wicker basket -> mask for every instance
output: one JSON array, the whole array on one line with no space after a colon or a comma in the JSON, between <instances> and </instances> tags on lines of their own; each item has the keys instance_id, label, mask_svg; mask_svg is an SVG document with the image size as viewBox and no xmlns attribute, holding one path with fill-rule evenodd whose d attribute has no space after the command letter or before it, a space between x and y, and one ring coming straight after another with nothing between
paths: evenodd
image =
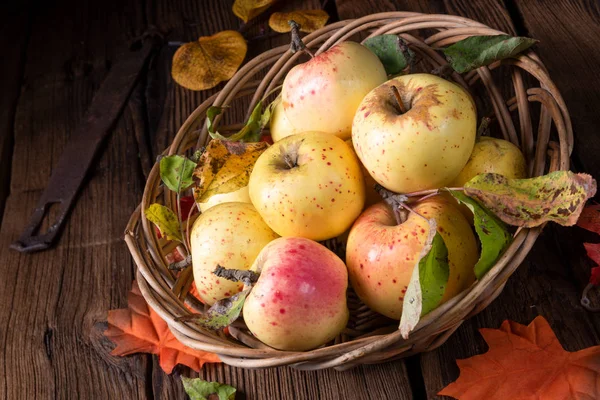
<instances>
[{"instance_id":1,"label":"wicker basket","mask_svg":"<svg viewBox=\"0 0 600 400\"><path fill-rule=\"evenodd\" d=\"M191 266L177 275L168 270L165 256L178 244L158 238L150 222L140 212L156 202L172 207L176 202L175 195L161 186L158 164L155 164L148 179L141 204L133 214L126 230L125 240L138 267L137 279L143 295L152 308L166 320L175 336L188 347L217 353L226 364L246 368L259 368L289 365L297 369L310 370L327 368L346 369L359 364L383 362L434 349L443 344L465 319L481 311L499 295L507 280L526 256L542 229L518 229L509 248L488 273L468 289L422 318L408 340L404 340L397 328L399 323L387 319L370 310L350 291L348 299L351 316L347 328L334 342L315 350L304 352L279 351L266 346L251 335L240 319L229 328L229 334L210 332L193 323L176 321L177 317L188 315L190 310L203 311L205 307L188 292L193 279ZM474 94L479 106L487 105L494 117L495 131L521 148L526 156L530 176L536 176L550 171L569 169L569 157L573 143L572 127L565 103L537 55L530 51L515 58L507 59L461 76L455 73L451 78ZM445 63L445 59L434 49L446 46L472 35L492 35L502 33L477 22L462 17L401 12L391 12L371 15L358 19L337 22L306 36L304 41L310 49L319 53L344 40L358 40L382 34L400 34L410 45L419 58L417 69L428 71ZM209 138L205 124L205 112L210 105L227 105L246 97L253 96L246 110L251 110L258 101L281 84L287 71L299 61L300 54L291 54L287 45L264 52L243 66L221 91L204 102L188 117L165 154L188 154L193 149L206 143ZM220 132L235 131L240 125L220 126ZM499 88L510 89L512 99L504 99ZM267 68L268 72L262 80L255 79ZM538 123L537 134L534 134L532 119ZM550 140L552 124L554 141Z\"/></svg>"}]
</instances>

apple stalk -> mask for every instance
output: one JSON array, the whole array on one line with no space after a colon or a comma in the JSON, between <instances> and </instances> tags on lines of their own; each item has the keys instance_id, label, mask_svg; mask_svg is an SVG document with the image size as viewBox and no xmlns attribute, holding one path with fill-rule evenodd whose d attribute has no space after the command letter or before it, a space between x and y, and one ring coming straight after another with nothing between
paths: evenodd
<instances>
[{"instance_id":1,"label":"apple stalk","mask_svg":"<svg viewBox=\"0 0 600 400\"><path fill-rule=\"evenodd\" d=\"M223 278L229 280L233 282L241 282L248 286L252 286L253 284L257 282L260 275L257 273L249 270L229 269L225 268L220 265L218 265L212 273L218 277Z\"/></svg>"},{"instance_id":2,"label":"apple stalk","mask_svg":"<svg viewBox=\"0 0 600 400\"><path fill-rule=\"evenodd\" d=\"M299 28L300 30L300 25L293 20L289 20L288 23L291 28L291 42L290 49L293 54L299 51L301 51L307 54L312 58L314 58L314 54L308 49L300 37Z\"/></svg>"}]
</instances>

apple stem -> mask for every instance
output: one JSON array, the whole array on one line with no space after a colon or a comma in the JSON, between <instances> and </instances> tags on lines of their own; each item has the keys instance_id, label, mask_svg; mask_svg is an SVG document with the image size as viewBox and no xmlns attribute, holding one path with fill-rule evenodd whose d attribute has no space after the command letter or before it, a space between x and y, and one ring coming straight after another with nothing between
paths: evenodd
<instances>
[{"instance_id":1,"label":"apple stem","mask_svg":"<svg viewBox=\"0 0 600 400\"><path fill-rule=\"evenodd\" d=\"M289 20L288 23L291 28L291 42L290 49L293 54L299 51L301 51L307 54L312 58L314 58L314 54L308 49L300 37L300 25L293 20Z\"/></svg>"},{"instance_id":2,"label":"apple stem","mask_svg":"<svg viewBox=\"0 0 600 400\"><path fill-rule=\"evenodd\" d=\"M410 212L422 218L426 221L429 222L429 220L423 215L417 212L410 207L405 203L400 203L400 206L404 208Z\"/></svg>"},{"instance_id":3,"label":"apple stem","mask_svg":"<svg viewBox=\"0 0 600 400\"><path fill-rule=\"evenodd\" d=\"M440 194L440 192L438 191L431 193L420 198L416 201L420 202L432 197L434 197Z\"/></svg>"},{"instance_id":4,"label":"apple stem","mask_svg":"<svg viewBox=\"0 0 600 400\"><path fill-rule=\"evenodd\" d=\"M425 190L413 192L405 194L405 196L410 198L412 197L416 197L428 195L433 193L437 193L441 190L439 189L428 189L430 190ZM444 190L459 191L464 191L464 187L453 187L449 188L444 188Z\"/></svg>"},{"instance_id":5,"label":"apple stem","mask_svg":"<svg viewBox=\"0 0 600 400\"><path fill-rule=\"evenodd\" d=\"M259 275L255 272L248 270L228 269L218 264L216 268L212 273L217 276L234 282L241 282L246 285L251 286L258 281Z\"/></svg>"},{"instance_id":6,"label":"apple stem","mask_svg":"<svg viewBox=\"0 0 600 400\"><path fill-rule=\"evenodd\" d=\"M401 114L405 114L407 112L407 108L405 106L397 87L391 84L390 89L397 102L398 107L401 113Z\"/></svg>"},{"instance_id":7,"label":"apple stem","mask_svg":"<svg viewBox=\"0 0 600 400\"><path fill-rule=\"evenodd\" d=\"M191 255L187 255L183 260L177 262L171 263L168 267L169 270L179 271L184 269L192 264L192 259ZM179 245L178 248L180 247Z\"/></svg>"},{"instance_id":8,"label":"apple stem","mask_svg":"<svg viewBox=\"0 0 600 400\"><path fill-rule=\"evenodd\" d=\"M476 134L477 138L479 138L485 134L488 129L490 124L492 120L490 117L483 117L479 126Z\"/></svg>"}]
</instances>

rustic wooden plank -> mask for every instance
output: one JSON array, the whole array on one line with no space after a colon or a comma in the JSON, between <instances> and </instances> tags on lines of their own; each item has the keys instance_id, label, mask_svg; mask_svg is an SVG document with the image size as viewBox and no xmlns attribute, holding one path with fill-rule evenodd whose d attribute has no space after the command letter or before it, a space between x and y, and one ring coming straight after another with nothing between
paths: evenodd
<instances>
[{"instance_id":1,"label":"rustic wooden plank","mask_svg":"<svg viewBox=\"0 0 600 400\"><path fill-rule=\"evenodd\" d=\"M234 386L249 399L275 398L280 399L343 399L382 398L409 399L411 395L406 370L402 362L386 365L361 367L343 374L333 371L301 372L288 368L283 368L253 371L233 368L223 365L208 365L198 374L186 368L178 368L175 374L169 376L164 374L154 361L152 376L152 387L155 398L182 398L183 390L179 381L179 374L223 382ZM237 29L241 24L231 11L231 2L211 1L202 4L182 0L178 1L156 1L150 6L149 19L163 31L169 31L168 41L185 42L226 29ZM171 58L176 48L172 47L163 50L157 59L152 74L163 74L160 79L168 78L165 84L160 85L166 89L156 102L163 102L161 117L152 139L155 154L167 146L187 116L206 98L221 88L223 84L212 90L200 92L193 92L179 87L170 79ZM242 30L249 43L247 61L264 50L290 42L287 34L268 34L268 13L258 18ZM278 11L300 9L320 8L319 0L295 0L280 3L273 9ZM240 103L228 110L229 116L234 121L243 121L248 101ZM390 383L389 374L395 377Z\"/></svg>"},{"instance_id":2,"label":"rustic wooden plank","mask_svg":"<svg viewBox=\"0 0 600 400\"><path fill-rule=\"evenodd\" d=\"M138 177L137 147L127 111L116 127L79 198L57 248L43 253L27 255L8 250L8 245L17 238L48 179L52 168L108 67L113 62L115 48L140 34L145 27L141 3L101 2L89 3L65 0L54 4L37 5L27 52L24 82L16 109L14 153L10 195L0 233L0 268L3 278L0 284L0 343L3 355L0 364L0 398L68 398L75 397L114 398L146 398L145 376L149 357L145 355L125 358L108 355L112 346L102 335L107 309L125 307L127 294L134 276L132 261L121 238L125 223L140 199L141 183Z\"/></svg>"},{"instance_id":3,"label":"rustic wooden plank","mask_svg":"<svg viewBox=\"0 0 600 400\"><path fill-rule=\"evenodd\" d=\"M0 65L0 85L3 89L0 98L0 225L2 220L5 202L9 192L12 157L14 118L15 111L20 91L26 53L26 48L30 32L31 10L28 6L28 2L14 3L2 3L0 13L2 20L0 27L0 47L3 51L3 61Z\"/></svg>"},{"instance_id":4,"label":"rustic wooden plank","mask_svg":"<svg viewBox=\"0 0 600 400\"><path fill-rule=\"evenodd\" d=\"M578 304L579 297L589 275L589 263L583 254L580 234L574 235L566 229L549 226L527 258L509 281L500 297L480 314L465 322L447 342L438 349L420 356L423 377L427 398L436 398L436 393L459 376L454 360L485 352L487 347L476 329L484 327L498 327L504 319L510 319L526 324L539 314L547 318L567 350L576 350L599 343L600 333L597 321ZM524 16L527 31L518 31L511 19L509 11L502 2L487 0L472 2L463 1L419 2L395 0L391 2L336 0L340 18L355 18L368 13L399 10L460 15L477 20L497 29L513 34L530 35L542 41L538 48L539 52L562 91L573 115L576 132L585 131L581 143L587 144L576 150L575 156L582 168L598 176L598 159L596 155L599 148L594 121L600 122L590 105L598 103L599 85L594 77L598 68L598 55L593 46L593 41L600 31L597 6L582 2L515 2ZM510 87L508 83L501 88L506 98ZM573 262L579 266L571 270ZM557 47L561 54L555 56Z\"/></svg>"},{"instance_id":5,"label":"rustic wooden plank","mask_svg":"<svg viewBox=\"0 0 600 400\"><path fill-rule=\"evenodd\" d=\"M600 176L600 137L597 130L600 125L600 117L594 105L600 104L600 88L597 77L600 70L600 56L596 39L600 36L600 5L597 1L571 0L550 3L538 0L523 2L514 2L517 13L521 16L524 30L527 34L539 40L538 53L561 92L571 115L576 144L572 158L576 168L590 173L596 177Z\"/></svg>"}]
</instances>

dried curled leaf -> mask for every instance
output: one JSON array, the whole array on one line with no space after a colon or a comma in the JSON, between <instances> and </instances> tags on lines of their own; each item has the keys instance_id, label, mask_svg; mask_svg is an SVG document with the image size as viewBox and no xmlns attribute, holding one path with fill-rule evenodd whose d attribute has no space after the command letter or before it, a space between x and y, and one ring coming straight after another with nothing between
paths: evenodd
<instances>
[{"instance_id":1,"label":"dried curled leaf","mask_svg":"<svg viewBox=\"0 0 600 400\"><path fill-rule=\"evenodd\" d=\"M203 90L212 88L219 83L230 79L238 69L244 60L247 50L246 42L241 34L236 31L223 31L209 37L200 37L197 41L184 44L178 49L173 57L172 70L172 77L179 85L192 90Z\"/></svg>"},{"instance_id":2,"label":"dried curled leaf","mask_svg":"<svg viewBox=\"0 0 600 400\"><path fill-rule=\"evenodd\" d=\"M481 244L481 254L479 259L474 268L477 279L481 279L490 268L493 267L498 259L510 244L513 238L504 223L483 207L475 200L458 191L450 191L451 195L458 201L464 204L473 212L475 229L480 240Z\"/></svg>"},{"instance_id":3,"label":"dried curled leaf","mask_svg":"<svg viewBox=\"0 0 600 400\"><path fill-rule=\"evenodd\" d=\"M570 171L557 171L543 176L526 179L508 179L501 175L492 173L482 174L477 176L465 184L464 188L467 195L476 199L503 221L507 224L529 228L538 226L548 221L552 221L564 226L571 226L575 224L587 200L596 193L596 182L589 174L576 174Z\"/></svg>"},{"instance_id":4,"label":"dried curled leaf","mask_svg":"<svg viewBox=\"0 0 600 400\"><path fill-rule=\"evenodd\" d=\"M170 240L176 240L183 243L183 239L180 230L180 224L177 215L169 208L160 204L156 203L151 205L143 212L148 220L156 225L162 235L165 236Z\"/></svg>"},{"instance_id":5,"label":"dried curled leaf","mask_svg":"<svg viewBox=\"0 0 600 400\"><path fill-rule=\"evenodd\" d=\"M421 317L436 308L439 304L444 294L449 275L448 252L442 237L437 231L437 222L430 218L428 236L419 258L413 270L409 284L405 293L401 318L399 328L403 337L407 339L418 323Z\"/></svg>"},{"instance_id":6,"label":"dried curled leaf","mask_svg":"<svg viewBox=\"0 0 600 400\"><path fill-rule=\"evenodd\" d=\"M464 73L480 67L488 65L496 61L514 56L530 47L537 42L537 40L525 37L515 37L507 35L493 35L489 36L472 36L462 40L442 50L447 59L454 70L460 73Z\"/></svg>"},{"instance_id":7,"label":"dried curled leaf","mask_svg":"<svg viewBox=\"0 0 600 400\"><path fill-rule=\"evenodd\" d=\"M185 390L191 400L208 400L214 398L210 395L216 395L219 400L235 400L236 389L234 387L216 382L210 382L197 378L192 379L181 376L182 382Z\"/></svg>"},{"instance_id":8,"label":"dried curled leaf","mask_svg":"<svg viewBox=\"0 0 600 400\"><path fill-rule=\"evenodd\" d=\"M117 346L112 350L111 355L124 356L141 352L159 355L159 362L162 369L169 375L177 364L186 365L198 372L206 362L213 363L220 362L218 355L190 348L184 345L174 336L166 322L147 304L140 291L138 284L134 281L128 297L128 308L123 309L109 310L107 319L108 328L103 334Z\"/></svg>"},{"instance_id":9,"label":"dried curled leaf","mask_svg":"<svg viewBox=\"0 0 600 400\"><path fill-rule=\"evenodd\" d=\"M197 182L194 192L194 197L197 203L205 203L213 195L232 192L248 185L250 174L258 157L268 148L268 144L264 142L246 143L214 139L207 146L199 161L194 173L194 178Z\"/></svg>"},{"instance_id":10,"label":"dried curled leaf","mask_svg":"<svg viewBox=\"0 0 600 400\"><path fill-rule=\"evenodd\" d=\"M271 15L269 19L269 25L274 31L282 33L289 32L291 31L291 27L289 26L288 21L292 20L299 24L300 28L300 31L310 33L322 28L327 22L329 15L324 11L319 9L317 10L301 10L289 12L276 12Z\"/></svg>"},{"instance_id":11,"label":"dried curled leaf","mask_svg":"<svg viewBox=\"0 0 600 400\"><path fill-rule=\"evenodd\" d=\"M277 1L275 0L235 0L232 9L234 14L241 19L246 23L250 20L254 18L262 13Z\"/></svg>"},{"instance_id":12,"label":"dried curled leaf","mask_svg":"<svg viewBox=\"0 0 600 400\"><path fill-rule=\"evenodd\" d=\"M486 353L457 361L460 372L460 377L437 394L464 400L548 399L597 399L600 393L600 345L573 352L565 351L546 320L542 316L538 316L527 326L510 321L504 321L499 329L479 329L489 347Z\"/></svg>"}]
</instances>

